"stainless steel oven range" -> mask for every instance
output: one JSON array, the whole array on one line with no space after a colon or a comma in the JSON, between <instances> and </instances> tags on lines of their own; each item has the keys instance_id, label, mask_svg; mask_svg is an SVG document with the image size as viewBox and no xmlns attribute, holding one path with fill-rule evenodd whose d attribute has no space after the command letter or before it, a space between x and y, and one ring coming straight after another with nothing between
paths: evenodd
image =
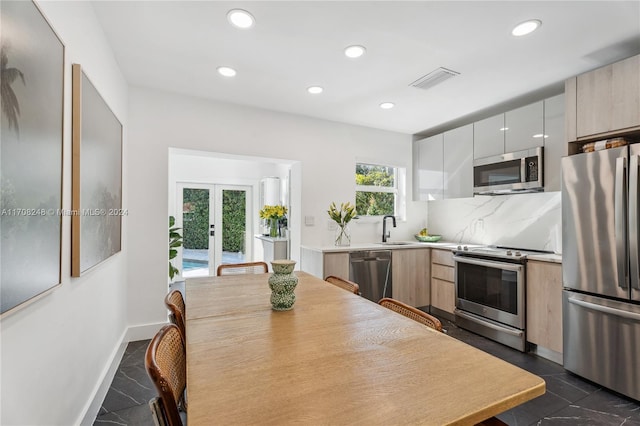
<instances>
[{"instance_id":1,"label":"stainless steel oven range","mask_svg":"<svg viewBox=\"0 0 640 426\"><path fill-rule=\"evenodd\" d=\"M526 268L527 255L534 253L550 253L539 251L497 246L471 248L458 246L454 253L455 269L456 303L455 315L457 325L464 328L524 352L526 349L525 316Z\"/></svg>"}]
</instances>

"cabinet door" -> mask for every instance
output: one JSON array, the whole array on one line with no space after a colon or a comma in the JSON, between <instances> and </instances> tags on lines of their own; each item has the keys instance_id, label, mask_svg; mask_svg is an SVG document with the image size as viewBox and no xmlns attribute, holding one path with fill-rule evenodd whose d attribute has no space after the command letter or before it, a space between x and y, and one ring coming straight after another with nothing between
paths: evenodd
<instances>
[{"instance_id":1,"label":"cabinet door","mask_svg":"<svg viewBox=\"0 0 640 426\"><path fill-rule=\"evenodd\" d=\"M564 138L565 134L564 127L565 95L563 94L544 100L544 133L546 137L544 139L544 181L545 191L560 191L561 187L561 158L567 155L567 144Z\"/></svg>"},{"instance_id":2,"label":"cabinet door","mask_svg":"<svg viewBox=\"0 0 640 426\"><path fill-rule=\"evenodd\" d=\"M474 159L482 158L502 154L504 153L505 131L504 114L500 114L477 122L473 123L474 151Z\"/></svg>"},{"instance_id":3,"label":"cabinet door","mask_svg":"<svg viewBox=\"0 0 640 426\"><path fill-rule=\"evenodd\" d=\"M444 198L464 198L473 196L473 123L444 133L444 162L443 166L444 172Z\"/></svg>"},{"instance_id":4,"label":"cabinet door","mask_svg":"<svg viewBox=\"0 0 640 426\"><path fill-rule=\"evenodd\" d=\"M505 113L505 152L514 152L542 146L544 145L544 113L543 100L529 105L509 111Z\"/></svg>"},{"instance_id":5,"label":"cabinet door","mask_svg":"<svg viewBox=\"0 0 640 426\"><path fill-rule=\"evenodd\" d=\"M324 258L323 279L330 275L332 275L347 279L349 279L349 252L340 252L338 253L325 253Z\"/></svg>"},{"instance_id":6,"label":"cabinet door","mask_svg":"<svg viewBox=\"0 0 640 426\"><path fill-rule=\"evenodd\" d=\"M438 200L443 199L443 134L439 134L434 136L414 142L413 148L414 162L414 177L413 181L414 201L423 201Z\"/></svg>"},{"instance_id":7,"label":"cabinet door","mask_svg":"<svg viewBox=\"0 0 640 426\"><path fill-rule=\"evenodd\" d=\"M577 76L576 99L576 118L577 138L625 129L640 125L640 55Z\"/></svg>"},{"instance_id":8,"label":"cabinet door","mask_svg":"<svg viewBox=\"0 0 640 426\"><path fill-rule=\"evenodd\" d=\"M392 297L411 306L418 307L428 306L430 303L430 249L398 249L392 251Z\"/></svg>"},{"instance_id":9,"label":"cabinet door","mask_svg":"<svg viewBox=\"0 0 640 426\"><path fill-rule=\"evenodd\" d=\"M527 264L526 308L527 318L527 341L562 354L562 277L561 264L531 260Z\"/></svg>"},{"instance_id":10,"label":"cabinet door","mask_svg":"<svg viewBox=\"0 0 640 426\"><path fill-rule=\"evenodd\" d=\"M433 277L431 282L432 290L432 306L450 314L454 314L455 304L455 284L452 282L441 280Z\"/></svg>"}]
</instances>

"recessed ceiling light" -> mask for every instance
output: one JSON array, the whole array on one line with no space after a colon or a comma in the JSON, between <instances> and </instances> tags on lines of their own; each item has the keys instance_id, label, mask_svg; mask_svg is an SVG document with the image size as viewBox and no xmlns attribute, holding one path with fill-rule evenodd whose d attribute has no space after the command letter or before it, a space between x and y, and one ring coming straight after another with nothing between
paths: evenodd
<instances>
[{"instance_id":1,"label":"recessed ceiling light","mask_svg":"<svg viewBox=\"0 0 640 426\"><path fill-rule=\"evenodd\" d=\"M360 57L364 54L366 50L365 47L358 45L351 45L353 46L348 46L344 51L345 55L350 58L356 58Z\"/></svg>"},{"instance_id":2,"label":"recessed ceiling light","mask_svg":"<svg viewBox=\"0 0 640 426\"><path fill-rule=\"evenodd\" d=\"M502 127L504 128L501 128L498 130L502 131L506 131L510 128L506 127Z\"/></svg>"},{"instance_id":3,"label":"recessed ceiling light","mask_svg":"<svg viewBox=\"0 0 640 426\"><path fill-rule=\"evenodd\" d=\"M248 12L244 10L240 9L232 9L227 14L227 18L231 24L239 28L245 29L253 26L255 21L254 17Z\"/></svg>"},{"instance_id":4,"label":"recessed ceiling light","mask_svg":"<svg viewBox=\"0 0 640 426\"><path fill-rule=\"evenodd\" d=\"M541 26L541 20L533 20L526 21L517 25L512 31L512 35L517 36L522 36L530 33L534 31Z\"/></svg>"},{"instance_id":5,"label":"recessed ceiling light","mask_svg":"<svg viewBox=\"0 0 640 426\"><path fill-rule=\"evenodd\" d=\"M379 105L381 109L389 109L394 108L395 104L391 102L384 102Z\"/></svg>"},{"instance_id":6,"label":"recessed ceiling light","mask_svg":"<svg viewBox=\"0 0 640 426\"><path fill-rule=\"evenodd\" d=\"M308 87L307 90L310 94L319 94L323 92L323 88L319 86L310 86L312 87Z\"/></svg>"},{"instance_id":7,"label":"recessed ceiling light","mask_svg":"<svg viewBox=\"0 0 640 426\"><path fill-rule=\"evenodd\" d=\"M533 138L548 138L548 135L544 134L537 134L533 135Z\"/></svg>"},{"instance_id":8,"label":"recessed ceiling light","mask_svg":"<svg viewBox=\"0 0 640 426\"><path fill-rule=\"evenodd\" d=\"M221 66L217 68L218 73L226 77L232 77L236 75L237 73L235 69L229 67L223 66Z\"/></svg>"}]
</instances>

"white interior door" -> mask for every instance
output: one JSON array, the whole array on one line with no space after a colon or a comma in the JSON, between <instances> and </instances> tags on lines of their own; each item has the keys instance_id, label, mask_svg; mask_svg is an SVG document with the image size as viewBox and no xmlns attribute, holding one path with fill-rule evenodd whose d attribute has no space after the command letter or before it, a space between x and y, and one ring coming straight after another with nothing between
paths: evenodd
<instances>
[{"instance_id":1,"label":"white interior door","mask_svg":"<svg viewBox=\"0 0 640 426\"><path fill-rule=\"evenodd\" d=\"M182 228L183 244L175 263L183 277L211 276L216 274L217 267L224 263L238 263L252 260L252 222L252 187L244 185L228 185L185 183L177 183L177 209L176 226Z\"/></svg>"}]
</instances>

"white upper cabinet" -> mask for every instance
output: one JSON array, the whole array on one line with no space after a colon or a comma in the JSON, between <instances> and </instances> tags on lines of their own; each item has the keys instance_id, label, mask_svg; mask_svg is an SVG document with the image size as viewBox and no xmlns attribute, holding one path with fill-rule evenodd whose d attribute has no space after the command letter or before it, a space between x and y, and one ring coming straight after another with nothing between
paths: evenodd
<instances>
[{"instance_id":1,"label":"white upper cabinet","mask_svg":"<svg viewBox=\"0 0 640 426\"><path fill-rule=\"evenodd\" d=\"M473 123L473 158L475 159L504 154L504 147L505 139L504 130L505 126L504 121L505 114L504 113Z\"/></svg>"},{"instance_id":2,"label":"white upper cabinet","mask_svg":"<svg viewBox=\"0 0 640 426\"><path fill-rule=\"evenodd\" d=\"M413 142L413 197L414 201L424 201L439 200L443 198L443 133Z\"/></svg>"},{"instance_id":3,"label":"white upper cabinet","mask_svg":"<svg viewBox=\"0 0 640 426\"><path fill-rule=\"evenodd\" d=\"M505 138L504 151L505 153L521 151L532 148L544 146L543 136L544 134L544 113L543 100L535 103L512 110L505 113Z\"/></svg>"},{"instance_id":4,"label":"white upper cabinet","mask_svg":"<svg viewBox=\"0 0 640 426\"><path fill-rule=\"evenodd\" d=\"M565 95L561 94L551 98L544 100L544 183L545 191L561 191L561 158L567 155L568 146L565 140L564 118L565 116Z\"/></svg>"},{"instance_id":5,"label":"white upper cabinet","mask_svg":"<svg viewBox=\"0 0 640 426\"><path fill-rule=\"evenodd\" d=\"M474 143L473 124L470 124L448 131L444 133L444 198L464 198L473 196L473 149Z\"/></svg>"}]
</instances>

